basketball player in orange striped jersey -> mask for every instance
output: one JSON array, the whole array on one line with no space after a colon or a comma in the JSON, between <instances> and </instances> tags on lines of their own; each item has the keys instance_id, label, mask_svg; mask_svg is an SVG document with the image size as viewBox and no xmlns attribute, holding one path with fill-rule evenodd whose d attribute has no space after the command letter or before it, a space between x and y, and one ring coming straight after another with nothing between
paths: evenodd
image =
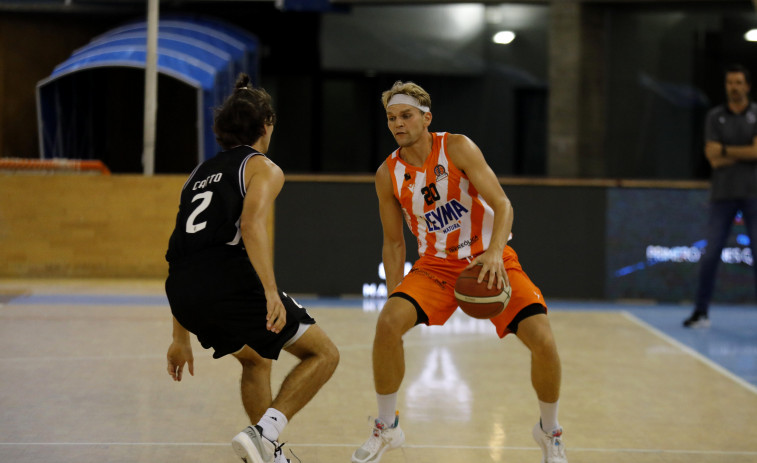
<instances>
[{"instance_id":1,"label":"basketball player in orange striped jersey","mask_svg":"<svg viewBox=\"0 0 757 463\"><path fill-rule=\"evenodd\" d=\"M378 416L369 439L353 453L352 463L377 463L385 451L400 447L405 441L397 410L397 396L404 374L403 335L417 324L443 325L457 308L453 287L458 276L465 268L481 265L479 283L488 275L488 285L511 286L511 299L504 311L491 320L498 335L515 334L531 351L531 380L539 402L540 419L531 432L544 453L542 463L563 463L567 461L557 416L561 377L561 365L542 294L523 271L514 250L507 245L513 221L513 207L477 145L464 135L429 131L432 119L430 95L414 82L398 82L381 95L389 129L399 146L382 164L377 171L375 181L383 230L382 254L389 297L378 318L373 347L373 372L378 405ZM417 238L419 257L408 274L403 276L405 256L403 220Z\"/></svg>"}]
</instances>

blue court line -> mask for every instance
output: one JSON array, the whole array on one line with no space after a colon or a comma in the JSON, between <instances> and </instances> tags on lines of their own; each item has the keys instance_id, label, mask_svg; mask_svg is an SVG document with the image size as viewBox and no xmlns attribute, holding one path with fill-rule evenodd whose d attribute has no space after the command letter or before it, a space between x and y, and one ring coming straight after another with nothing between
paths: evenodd
<instances>
[{"instance_id":1,"label":"blue court line","mask_svg":"<svg viewBox=\"0 0 757 463\"><path fill-rule=\"evenodd\" d=\"M733 304L715 304L710 307L709 312L711 324L709 328L700 329L684 328L682 322L692 313L693 305L669 304L642 304L593 301L556 301L548 304L552 312L563 311L616 311L621 310L631 314L657 330L694 351L750 384L757 386L757 307L753 305Z\"/></svg>"},{"instance_id":2,"label":"blue court line","mask_svg":"<svg viewBox=\"0 0 757 463\"><path fill-rule=\"evenodd\" d=\"M691 314L691 307L639 308L628 311L636 317L684 345L689 347L710 360L757 387L757 306L720 306L710 306L710 314L711 327L703 329L683 328L682 321Z\"/></svg>"}]
</instances>

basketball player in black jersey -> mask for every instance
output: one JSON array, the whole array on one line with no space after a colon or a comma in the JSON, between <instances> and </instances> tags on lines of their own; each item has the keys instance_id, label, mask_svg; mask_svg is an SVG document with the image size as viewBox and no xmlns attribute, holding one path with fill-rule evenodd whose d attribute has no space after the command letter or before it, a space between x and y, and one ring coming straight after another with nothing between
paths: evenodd
<instances>
[{"instance_id":1,"label":"basketball player in black jersey","mask_svg":"<svg viewBox=\"0 0 757 463\"><path fill-rule=\"evenodd\" d=\"M233 93L216 112L214 128L217 140L224 150L196 167L182 189L175 228L171 236L166 256L169 266L166 291L173 315L173 340L167 352L167 372L176 381L181 381L185 363L193 376L193 357L189 334L194 333L203 347L214 349L214 359L231 353L242 365L241 391L244 408L252 423L231 440L234 451L247 463L285 463L289 461L284 456L277 439L287 422L309 402L332 375L339 360L339 351L301 305L278 289L274 274L267 219L284 181L282 170L264 155L268 149L276 118L270 96L262 89L253 88L247 75L241 73ZM276 397L272 397L270 373L272 360L276 360L282 349L301 359L284 380Z\"/></svg>"}]
</instances>

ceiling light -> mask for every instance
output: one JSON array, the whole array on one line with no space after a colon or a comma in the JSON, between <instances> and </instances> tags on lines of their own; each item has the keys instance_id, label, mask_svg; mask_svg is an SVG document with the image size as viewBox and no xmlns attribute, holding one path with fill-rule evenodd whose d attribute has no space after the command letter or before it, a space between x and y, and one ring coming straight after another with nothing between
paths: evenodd
<instances>
[{"instance_id":1,"label":"ceiling light","mask_svg":"<svg viewBox=\"0 0 757 463\"><path fill-rule=\"evenodd\" d=\"M500 31L495 34L492 39L493 42L499 44L510 44L515 38L515 33L511 31L506 30L504 31ZM754 32L757 34L757 31Z\"/></svg>"}]
</instances>

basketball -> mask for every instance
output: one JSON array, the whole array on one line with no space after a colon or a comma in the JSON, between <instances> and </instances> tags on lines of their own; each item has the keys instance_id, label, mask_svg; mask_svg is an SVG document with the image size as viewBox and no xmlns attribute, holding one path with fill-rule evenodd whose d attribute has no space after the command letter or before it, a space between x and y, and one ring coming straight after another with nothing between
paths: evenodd
<instances>
[{"instance_id":1,"label":"basketball","mask_svg":"<svg viewBox=\"0 0 757 463\"><path fill-rule=\"evenodd\" d=\"M488 273L481 283L477 282L481 267L478 265L463 271L459 276L456 282L454 293L460 308L468 315L474 318L481 319L490 319L500 314L509 302L511 294L511 288L506 286L500 290L495 283L490 290L487 288L488 280Z\"/></svg>"}]
</instances>

